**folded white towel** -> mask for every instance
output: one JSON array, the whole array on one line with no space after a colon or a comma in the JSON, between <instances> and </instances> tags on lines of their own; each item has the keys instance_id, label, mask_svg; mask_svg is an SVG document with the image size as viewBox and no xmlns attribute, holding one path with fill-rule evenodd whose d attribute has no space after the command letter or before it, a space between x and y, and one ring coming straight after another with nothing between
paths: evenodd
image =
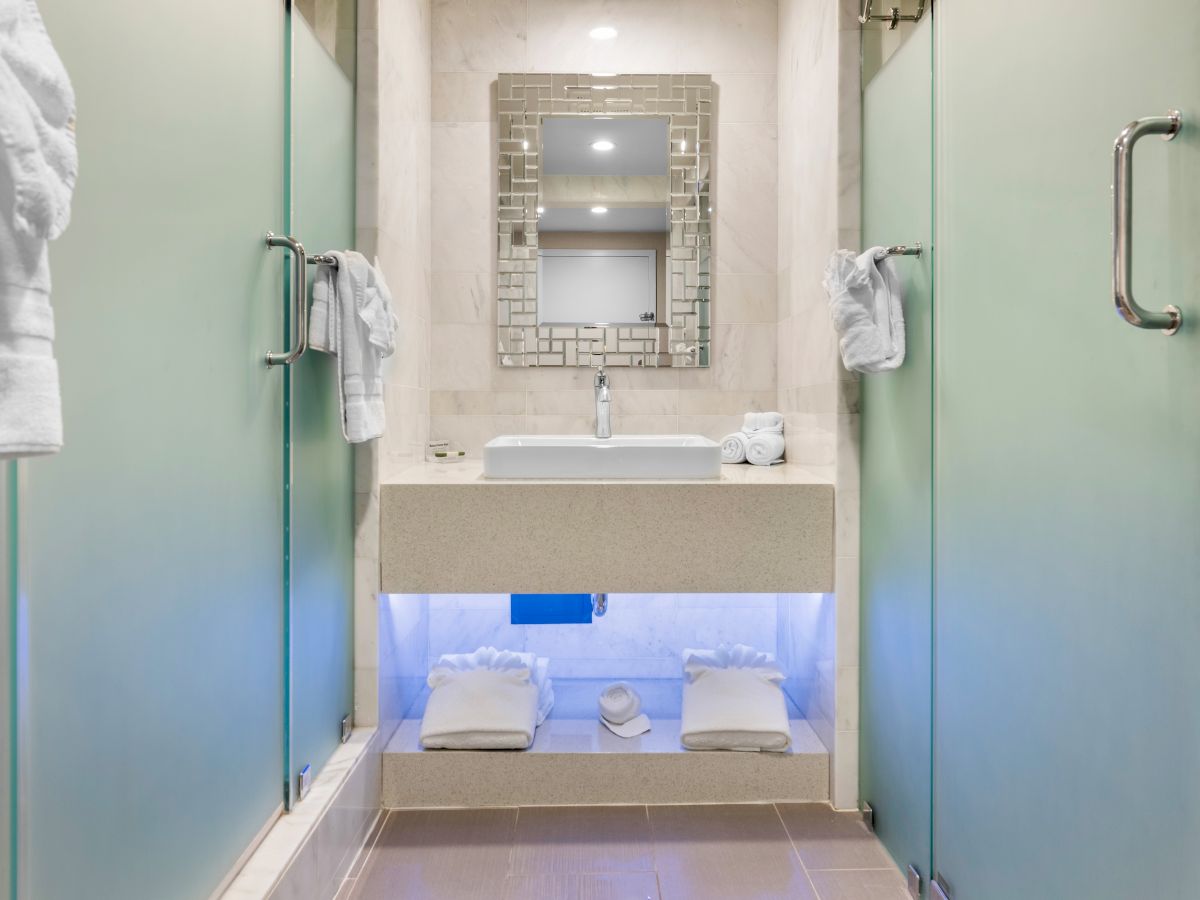
<instances>
[{"instance_id":1,"label":"folded white towel","mask_svg":"<svg viewBox=\"0 0 1200 900\"><path fill-rule=\"evenodd\" d=\"M683 656L685 678L680 739L687 749L711 749L784 751L790 746L790 730L785 699L780 684L784 677L776 665L773 656L745 645L723 645L715 650L686 649Z\"/></svg>"},{"instance_id":2,"label":"folded white towel","mask_svg":"<svg viewBox=\"0 0 1200 900\"><path fill-rule=\"evenodd\" d=\"M746 455L747 461L755 465L767 466L781 463L785 448L785 440L782 434L771 432L757 432L748 439Z\"/></svg>"},{"instance_id":3,"label":"folded white towel","mask_svg":"<svg viewBox=\"0 0 1200 900\"><path fill-rule=\"evenodd\" d=\"M310 343L313 348L336 355L344 438L352 444L381 437L385 429L382 360L394 352L397 320L392 308L392 298L378 266L371 266L361 254L351 251L329 251L337 266L318 266L310 315Z\"/></svg>"},{"instance_id":4,"label":"folded white towel","mask_svg":"<svg viewBox=\"0 0 1200 900\"><path fill-rule=\"evenodd\" d=\"M840 336L840 348L845 368L855 371L871 373L893 370L903 363L905 352L905 337L900 287L891 258L877 258L885 248L875 247L857 256L847 250L836 251L827 265L823 285L828 295L834 325Z\"/></svg>"},{"instance_id":5,"label":"folded white towel","mask_svg":"<svg viewBox=\"0 0 1200 900\"><path fill-rule=\"evenodd\" d=\"M721 442L721 451L722 463L729 464L745 463L748 439L744 432L734 432L724 437Z\"/></svg>"},{"instance_id":6,"label":"folded white towel","mask_svg":"<svg viewBox=\"0 0 1200 900\"><path fill-rule=\"evenodd\" d=\"M526 749L531 745L537 726L543 722L553 703L553 690L547 674L548 660L533 655L484 647L471 654L444 654L431 669L428 682L432 689L421 723L421 745L431 749Z\"/></svg>"},{"instance_id":7,"label":"folded white towel","mask_svg":"<svg viewBox=\"0 0 1200 900\"><path fill-rule=\"evenodd\" d=\"M615 682L605 687L599 697L598 704L601 717L611 723L618 725L624 724L637 716L641 710L641 699L639 694L632 686L625 682Z\"/></svg>"},{"instance_id":8,"label":"folded white towel","mask_svg":"<svg viewBox=\"0 0 1200 900\"><path fill-rule=\"evenodd\" d=\"M71 199L77 172L77 156L74 138L74 97L69 78L52 46L34 0L6 0L0 3L0 459L58 452L63 442L58 370L53 355L54 322L49 299L51 285L47 242L61 235L69 223Z\"/></svg>"}]
</instances>

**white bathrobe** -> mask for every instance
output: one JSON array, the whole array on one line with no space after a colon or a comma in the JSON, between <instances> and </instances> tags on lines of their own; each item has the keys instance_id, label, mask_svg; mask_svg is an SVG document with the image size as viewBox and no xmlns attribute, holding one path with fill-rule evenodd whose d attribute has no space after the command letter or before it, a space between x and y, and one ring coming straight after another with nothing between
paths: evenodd
<instances>
[{"instance_id":1,"label":"white bathrobe","mask_svg":"<svg viewBox=\"0 0 1200 900\"><path fill-rule=\"evenodd\" d=\"M51 286L47 242L61 235L69 223L71 198L78 168L74 134L74 97L69 78L49 39L34 0L0 0L0 459L58 452L63 442L58 372L53 353L54 322L49 300Z\"/></svg>"}]
</instances>

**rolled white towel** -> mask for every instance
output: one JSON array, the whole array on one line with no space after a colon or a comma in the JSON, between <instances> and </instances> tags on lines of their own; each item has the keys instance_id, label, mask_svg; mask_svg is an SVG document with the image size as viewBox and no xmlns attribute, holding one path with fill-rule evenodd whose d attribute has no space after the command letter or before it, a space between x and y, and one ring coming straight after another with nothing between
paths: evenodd
<instances>
[{"instance_id":1,"label":"rolled white towel","mask_svg":"<svg viewBox=\"0 0 1200 900\"><path fill-rule=\"evenodd\" d=\"M742 432L748 436L753 434L760 430L761 424L761 414L756 412L748 412L744 415Z\"/></svg>"},{"instance_id":2,"label":"rolled white towel","mask_svg":"<svg viewBox=\"0 0 1200 900\"><path fill-rule=\"evenodd\" d=\"M778 412L771 411L758 414L758 432L763 433L771 433L782 434L784 430L784 418L782 414Z\"/></svg>"},{"instance_id":3,"label":"rolled white towel","mask_svg":"<svg viewBox=\"0 0 1200 900\"><path fill-rule=\"evenodd\" d=\"M747 436L741 432L734 432L723 438L721 444L721 452L722 462L726 464L742 463L746 461L748 440Z\"/></svg>"},{"instance_id":4,"label":"rolled white towel","mask_svg":"<svg viewBox=\"0 0 1200 900\"><path fill-rule=\"evenodd\" d=\"M751 436L747 442L746 458L750 464L767 466L782 462L785 446L783 434L768 432L760 432Z\"/></svg>"},{"instance_id":5,"label":"rolled white towel","mask_svg":"<svg viewBox=\"0 0 1200 900\"><path fill-rule=\"evenodd\" d=\"M637 717L641 710L641 697L632 686L625 682L615 682L604 688L600 695L598 704L601 717L611 724L622 725Z\"/></svg>"}]
</instances>

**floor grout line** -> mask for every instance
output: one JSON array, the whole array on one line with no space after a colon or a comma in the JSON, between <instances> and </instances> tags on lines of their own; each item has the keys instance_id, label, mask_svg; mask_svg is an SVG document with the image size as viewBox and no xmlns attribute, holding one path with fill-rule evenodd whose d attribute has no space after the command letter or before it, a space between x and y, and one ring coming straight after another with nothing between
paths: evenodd
<instances>
[{"instance_id":1,"label":"floor grout line","mask_svg":"<svg viewBox=\"0 0 1200 900\"><path fill-rule=\"evenodd\" d=\"M808 868L799 853L794 840L782 816L777 803L772 803L771 805L776 814L792 852L800 866L802 871L812 890L814 896L817 900L821 900L821 896L816 887Z\"/></svg>"}]
</instances>

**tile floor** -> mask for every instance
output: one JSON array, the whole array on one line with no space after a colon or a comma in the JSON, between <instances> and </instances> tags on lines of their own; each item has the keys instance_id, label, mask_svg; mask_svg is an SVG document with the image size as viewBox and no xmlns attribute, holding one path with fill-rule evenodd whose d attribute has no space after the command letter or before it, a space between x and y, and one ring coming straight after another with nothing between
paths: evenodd
<instances>
[{"instance_id":1,"label":"tile floor","mask_svg":"<svg viewBox=\"0 0 1200 900\"><path fill-rule=\"evenodd\" d=\"M854 813L835 813L825 804L748 804L744 805L527 807L449 810L394 810L385 814L372 837L373 849L359 857L337 900L493 900L756 900L760 898L798 898L802 900L908 900L905 882L882 847Z\"/></svg>"}]
</instances>

